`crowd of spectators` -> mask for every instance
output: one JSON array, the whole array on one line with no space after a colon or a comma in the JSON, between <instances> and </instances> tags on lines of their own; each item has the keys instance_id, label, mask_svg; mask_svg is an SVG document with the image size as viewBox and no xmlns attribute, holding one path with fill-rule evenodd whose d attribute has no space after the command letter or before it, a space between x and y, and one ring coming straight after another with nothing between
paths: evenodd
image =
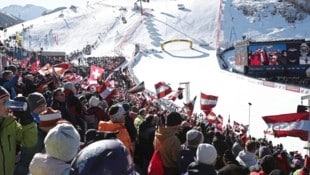
<instances>
[{"instance_id":1,"label":"crowd of spectators","mask_svg":"<svg viewBox=\"0 0 310 175\"><path fill-rule=\"evenodd\" d=\"M62 75L48 74L43 76L36 72L31 73L28 69L9 65L2 73L2 78L0 82L0 160L0 174L9 175L43 175L60 175L121 174L135 174L178 175L185 174L194 175L198 174L211 175L272 175L277 174L292 175L309 174L310 163L307 155L303 156L297 152L287 152L282 145L275 145L264 138L255 138L247 135L247 131L236 132L228 125L224 131L219 131L212 124L187 115L183 110L172 110L159 100L155 99L146 90L134 93L128 93L129 89L137 85L127 68L118 68L126 60L122 57L100 57L87 60L90 65L94 64L99 65L110 72L110 76L98 78L96 88L83 88L79 82L74 83L65 79L68 74L79 73L87 75L90 67L72 67ZM27 109L15 108L9 105L11 101L27 104Z\"/></svg>"}]
</instances>

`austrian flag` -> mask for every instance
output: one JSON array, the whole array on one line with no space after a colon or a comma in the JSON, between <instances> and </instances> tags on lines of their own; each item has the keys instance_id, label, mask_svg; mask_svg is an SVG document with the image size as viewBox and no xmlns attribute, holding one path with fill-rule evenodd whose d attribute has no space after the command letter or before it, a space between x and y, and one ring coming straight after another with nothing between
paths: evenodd
<instances>
[{"instance_id":1,"label":"austrian flag","mask_svg":"<svg viewBox=\"0 0 310 175\"><path fill-rule=\"evenodd\" d=\"M203 110L207 116L210 112L211 112L212 108L216 106L218 98L217 96L209 95L207 95L203 93L201 93L200 100L201 110Z\"/></svg>"},{"instance_id":2,"label":"austrian flag","mask_svg":"<svg viewBox=\"0 0 310 175\"><path fill-rule=\"evenodd\" d=\"M172 92L172 90L170 86L169 86L164 82L157 82L159 83L155 84L155 88L158 100L159 99L165 97L167 95Z\"/></svg>"},{"instance_id":3,"label":"austrian flag","mask_svg":"<svg viewBox=\"0 0 310 175\"><path fill-rule=\"evenodd\" d=\"M277 137L284 137L288 136L297 137L305 141L309 141L310 123L309 114L308 112L304 112L302 113L293 113L276 115L270 116L266 116L262 117L268 126L268 129L273 131L274 136Z\"/></svg>"}]
</instances>

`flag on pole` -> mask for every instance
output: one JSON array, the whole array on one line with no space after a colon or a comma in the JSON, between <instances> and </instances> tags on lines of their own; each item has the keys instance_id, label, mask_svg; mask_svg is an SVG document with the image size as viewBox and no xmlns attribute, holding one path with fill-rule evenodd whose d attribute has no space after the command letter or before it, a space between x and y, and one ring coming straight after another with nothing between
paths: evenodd
<instances>
[{"instance_id":1,"label":"flag on pole","mask_svg":"<svg viewBox=\"0 0 310 175\"><path fill-rule=\"evenodd\" d=\"M128 93L137 93L145 90L145 85L143 80L142 82L128 90Z\"/></svg>"},{"instance_id":2,"label":"flag on pole","mask_svg":"<svg viewBox=\"0 0 310 175\"><path fill-rule=\"evenodd\" d=\"M172 92L172 91L171 87L164 82L159 82L155 84L155 88L158 100L159 99L165 97L167 95Z\"/></svg>"},{"instance_id":3,"label":"flag on pole","mask_svg":"<svg viewBox=\"0 0 310 175\"><path fill-rule=\"evenodd\" d=\"M275 137L285 137L287 136L298 137L302 140L307 141L309 140L310 124L309 114L308 112L305 112L301 113L294 113L282 114L278 115L264 116L262 117L265 122L268 126L268 130L272 130Z\"/></svg>"},{"instance_id":4,"label":"flag on pole","mask_svg":"<svg viewBox=\"0 0 310 175\"><path fill-rule=\"evenodd\" d=\"M184 103L184 108L188 116L192 116L196 100L197 96L195 96L190 102L186 103Z\"/></svg>"},{"instance_id":5,"label":"flag on pole","mask_svg":"<svg viewBox=\"0 0 310 175\"><path fill-rule=\"evenodd\" d=\"M201 94L200 99L201 109L207 116L212 110L212 108L216 106L218 98L217 96L209 95L202 93Z\"/></svg>"}]
</instances>

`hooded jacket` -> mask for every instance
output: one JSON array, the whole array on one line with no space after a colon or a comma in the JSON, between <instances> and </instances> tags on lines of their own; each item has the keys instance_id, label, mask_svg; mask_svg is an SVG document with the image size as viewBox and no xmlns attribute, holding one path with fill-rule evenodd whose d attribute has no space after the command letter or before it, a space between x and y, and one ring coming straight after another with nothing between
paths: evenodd
<instances>
[{"instance_id":1,"label":"hooded jacket","mask_svg":"<svg viewBox=\"0 0 310 175\"><path fill-rule=\"evenodd\" d=\"M16 145L20 144L26 147L30 147L36 144L37 140L37 128L35 123L34 122L23 126L18 123L14 118L10 116L11 117L7 117L0 119L0 174L3 175L13 175L14 169L16 150Z\"/></svg>"},{"instance_id":2,"label":"hooded jacket","mask_svg":"<svg viewBox=\"0 0 310 175\"><path fill-rule=\"evenodd\" d=\"M47 154L37 153L33 158L30 164L29 168L32 175L62 175L69 174L71 166L70 164L66 163L63 161L52 157Z\"/></svg>"},{"instance_id":3,"label":"hooded jacket","mask_svg":"<svg viewBox=\"0 0 310 175\"><path fill-rule=\"evenodd\" d=\"M251 166L256 165L257 161L256 160L256 155L253 153L243 150L244 151L239 152L238 157L237 155L236 159L239 163L241 165L249 168Z\"/></svg>"},{"instance_id":4,"label":"hooded jacket","mask_svg":"<svg viewBox=\"0 0 310 175\"><path fill-rule=\"evenodd\" d=\"M178 168L178 161L180 157L181 145L180 141L175 134L176 134L177 131L178 130L172 127L163 128L165 127L161 127L156 131L155 136L154 145L156 150L159 149L161 157L163 161L164 167L173 168Z\"/></svg>"}]
</instances>

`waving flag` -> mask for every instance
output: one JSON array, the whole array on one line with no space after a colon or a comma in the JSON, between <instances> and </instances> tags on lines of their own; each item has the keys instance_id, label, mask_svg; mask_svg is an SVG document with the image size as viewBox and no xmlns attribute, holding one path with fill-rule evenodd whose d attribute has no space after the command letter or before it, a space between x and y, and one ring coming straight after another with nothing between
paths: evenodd
<instances>
[{"instance_id":1,"label":"waving flag","mask_svg":"<svg viewBox=\"0 0 310 175\"><path fill-rule=\"evenodd\" d=\"M197 96L195 96L190 102L186 103L184 103L184 108L188 116L192 116L196 100Z\"/></svg>"},{"instance_id":2,"label":"waving flag","mask_svg":"<svg viewBox=\"0 0 310 175\"><path fill-rule=\"evenodd\" d=\"M145 90L144 80L143 82L142 80L142 82L128 90L128 93L137 93Z\"/></svg>"},{"instance_id":3,"label":"waving flag","mask_svg":"<svg viewBox=\"0 0 310 175\"><path fill-rule=\"evenodd\" d=\"M177 98L182 99L183 97L183 88L178 88L178 90L171 93L172 94L168 96L168 99L172 101L175 101Z\"/></svg>"},{"instance_id":4,"label":"waving flag","mask_svg":"<svg viewBox=\"0 0 310 175\"><path fill-rule=\"evenodd\" d=\"M89 80L92 81L97 81L97 80L102 78L102 74L104 73L104 69L98 66L92 65L91 64L90 73Z\"/></svg>"},{"instance_id":5,"label":"waving flag","mask_svg":"<svg viewBox=\"0 0 310 175\"><path fill-rule=\"evenodd\" d=\"M172 91L171 87L164 82L157 82L159 83L155 84L155 87L158 100L159 99L164 97L170 93L172 92Z\"/></svg>"},{"instance_id":6,"label":"waving flag","mask_svg":"<svg viewBox=\"0 0 310 175\"><path fill-rule=\"evenodd\" d=\"M304 112L302 113L294 113L275 115L262 117L268 126L268 130L272 130L275 137L285 137L287 136L298 137L302 140L307 141L309 140L310 124L309 114L308 112Z\"/></svg>"},{"instance_id":7,"label":"waving flag","mask_svg":"<svg viewBox=\"0 0 310 175\"><path fill-rule=\"evenodd\" d=\"M217 96L209 95L207 95L203 93L201 93L200 102L201 106L201 110L207 115L212 111L212 108L216 106L218 98Z\"/></svg>"},{"instance_id":8,"label":"waving flag","mask_svg":"<svg viewBox=\"0 0 310 175\"><path fill-rule=\"evenodd\" d=\"M66 71L69 69L70 69L74 66L72 64L64 62L65 63L61 63L53 65L53 67L52 72L56 73L58 75L63 75L65 72Z\"/></svg>"}]
</instances>

